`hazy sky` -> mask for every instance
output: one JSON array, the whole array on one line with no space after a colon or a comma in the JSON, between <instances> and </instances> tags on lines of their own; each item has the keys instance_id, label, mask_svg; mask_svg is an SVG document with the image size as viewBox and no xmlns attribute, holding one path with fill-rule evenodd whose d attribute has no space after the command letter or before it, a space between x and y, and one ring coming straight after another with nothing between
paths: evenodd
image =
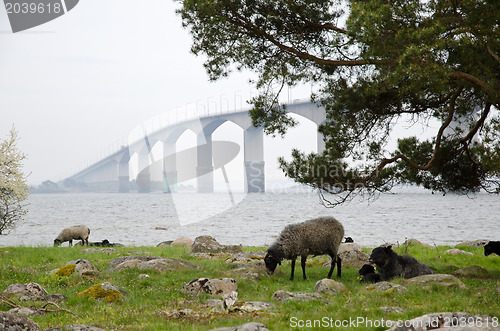
<instances>
[{"instance_id":1,"label":"hazy sky","mask_svg":"<svg viewBox=\"0 0 500 331\"><path fill-rule=\"evenodd\" d=\"M23 32L12 33L4 5L0 7L0 136L4 140L13 124L20 135L19 149L28 155L24 170L30 174L28 183L36 185L45 180L57 181L65 178L126 139L130 131L145 120L172 109L182 110L193 105L216 107L236 104L240 106L253 93L248 82L249 73L238 73L225 80L209 83L203 65L203 58L197 58L189 52L191 41L188 31L181 27L181 18L173 12L178 5L168 0L149 0L140 2L127 0L81 0L73 10L50 22ZM310 123L306 123L285 141L277 140L265 146L267 166L276 169L275 158L295 145L310 150L314 148L315 136ZM290 98L308 98L308 92L292 91ZM236 131L230 125L225 125L217 135ZM293 142L294 135L302 138ZM273 173L269 173L267 178L273 178ZM306 140L303 132L309 132ZM279 177L279 170L274 175Z\"/></svg>"}]
</instances>

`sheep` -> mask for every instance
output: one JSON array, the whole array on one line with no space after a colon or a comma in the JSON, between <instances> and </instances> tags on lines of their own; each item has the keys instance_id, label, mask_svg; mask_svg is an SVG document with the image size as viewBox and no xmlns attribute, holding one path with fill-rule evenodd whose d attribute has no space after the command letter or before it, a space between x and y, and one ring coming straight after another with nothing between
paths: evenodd
<instances>
[{"instance_id":1,"label":"sheep","mask_svg":"<svg viewBox=\"0 0 500 331\"><path fill-rule=\"evenodd\" d=\"M366 282L375 283L380 281L381 279L381 275L376 273L375 274L375 269L372 265L366 264L364 264L358 272L360 276L362 276L361 282Z\"/></svg>"},{"instance_id":2,"label":"sheep","mask_svg":"<svg viewBox=\"0 0 500 331\"><path fill-rule=\"evenodd\" d=\"M81 240L83 246L84 242L88 247L88 240L90 232L89 228L83 225L75 226L63 229L54 241L54 246L59 246L64 242L69 241L69 246L72 246L72 241L73 239L77 240Z\"/></svg>"},{"instance_id":3,"label":"sheep","mask_svg":"<svg viewBox=\"0 0 500 331\"><path fill-rule=\"evenodd\" d=\"M433 273L429 266L419 262L413 257L408 255L400 256L392 250L392 246L385 247L378 247L373 250L369 258L370 262L375 264L381 277L381 280L386 281L396 277L410 278L422 275Z\"/></svg>"},{"instance_id":4,"label":"sheep","mask_svg":"<svg viewBox=\"0 0 500 331\"><path fill-rule=\"evenodd\" d=\"M489 241L484 247L484 254L485 256L489 256L490 254L495 253L498 255L500 255L500 241Z\"/></svg>"},{"instance_id":5,"label":"sheep","mask_svg":"<svg viewBox=\"0 0 500 331\"><path fill-rule=\"evenodd\" d=\"M344 234L344 229L341 223L332 217L321 217L300 223L287 225L283 230L276 241L268 248L264 260L268 274L272 274L276 268L277 264L281 265L281 261L285 259L291 260L291 273L290 280L294 280L294 275L295 263L298 256L301 256L301 265L303 273L303 278L306 279L305 264L308 255L328 255L332 258L331 267L327 277L331 278L336 262L337 264L337 276L341 278L341 260L337 253Z\"/></svg>"}]
</instances>

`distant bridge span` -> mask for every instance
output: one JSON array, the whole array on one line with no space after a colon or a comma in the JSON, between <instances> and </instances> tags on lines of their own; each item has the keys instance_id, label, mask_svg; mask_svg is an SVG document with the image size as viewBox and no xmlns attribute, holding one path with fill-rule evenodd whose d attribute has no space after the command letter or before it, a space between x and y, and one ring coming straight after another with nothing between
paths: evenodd
<instances>
[{"instance_id":1,"label":"distant bridge span","mask_svg":"<svg viewBox=\"0 0 500 331\"><path fill-rule=\"evenodd\" d=\"M152 147L158 142L163 142L163 158L161 163L164 183L169 183L160 185L167 192L171 189L172 185L177 182L177 172L175 159L176 151L176 143L179 138L186 130L190 130L196 134L197 142L196 165L197 192L202 193L209 193L214 191L213 174L214 166L212 150L212 134L219 126L228 121L232 122L243 129L245 182L245 188L248 193L265 192L264 150L263 141L263 128L253 126L247 110L238 110L229 112L217 112L213 114L206 114L165 123L160 127L147 129L143 126L136 128L129 137L128 145L109 155L67 178L62 182L65 187L76 187L92 191L129 192L134 182L139 184L138 188L139 192L148 192L154 189L149 170L152 166L154 159L151 152ZM326 115L323 108L312 102L296 102L285 105L287 112L297 114L312 121L318 126L326 120ZM136 154L138 158L138 178L131 178L129 173L131 158ZM321 134L317 132L317 151L324 151L324 142Z\"/></svg>"}]
</instances>

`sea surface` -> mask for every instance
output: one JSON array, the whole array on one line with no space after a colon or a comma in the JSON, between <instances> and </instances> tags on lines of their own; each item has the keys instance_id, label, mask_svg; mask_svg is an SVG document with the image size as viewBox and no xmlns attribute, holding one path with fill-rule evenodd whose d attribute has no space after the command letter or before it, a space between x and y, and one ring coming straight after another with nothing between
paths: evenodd
<instances>
[{"instance_id":1,"label":"sea surface","mask_svg":"<svg viewBox=\"0 0 500 331\"><path fill-rule=\"evenodd\" d=\"M416 191L381 195L374 200L356 200L336 208L327 208L322 205L316 192L248 194L201 194L187 193L169 194L155 193L143 194L129 193L125 194L111 193L33 194L29 197L28 214L9 235L0 235L0 247L13 246L52 246L55 238L64 227L83 224L91 229L90 242L99 242L106 239L112 242L135 246L155 246L161 242L185 236L194 240L199 235L211 235L223 244L239 244L257 246L270 245L286 225L325 215L333 216L344 224L345 234L364 247L373 247L386 243L402 243L408 238L415 238L426 243L440 245L454 245L460 242L479 239L500 240L500 196L479 194L472 197L452 195L443 196L424 191Z\"/></svg>"}]
</instances>

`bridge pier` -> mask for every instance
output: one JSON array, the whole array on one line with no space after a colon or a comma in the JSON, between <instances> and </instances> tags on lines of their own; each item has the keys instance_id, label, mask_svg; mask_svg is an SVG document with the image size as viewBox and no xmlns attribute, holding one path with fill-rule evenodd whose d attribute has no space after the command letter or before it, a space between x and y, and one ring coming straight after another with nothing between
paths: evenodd
<instances>
[{"instance_id":1,"label":"bridge pier","mask_svg":"<svg viewBox=\"0 0 500 331\"><path fill-rule=\"evenodd\" d=\"M323 134L319 132L317 132L317 154L322 154L325 149L326 148ZM318 125L319 127L319 124Z\"/></svg>"},{"instance_id":2,"label":"bridge pier","mask_svg":"<svg viewBox=\"0 0 500 331\"><path fill-rule=\"evenodd\" d=\"M244 160L245 182L245 189L247 193L261 193L265 192L265 169L263 139L263 130L260 126L258 128L251 126L244 131Z\"/></svg>"},{"instance_id":3,"label":"bridge pier","mask_svg":"<svg viewBox=\"0 0 500 331\"><path fill-rule=\"evenodd\" d=\"M177 180L176 151L176 147L175 143L176 142L172 143L168 141L163 142L163 192L168 193L177 192Z\"/></svg>"},{"instance_id":4,"label":"bridge pier","mask_svg":"<svg viewBox=\"0 0 500 331\"><path fill-rule=\"evenodd\" d=\"M151 187L150 164L150 154L149 149L144 148L139 152L138 157L138 169L139 173L138 173L137 177L138 193L147 193L151 192Z\"/></svg>"},{"instance_id":5,"label":"bridge pier","mask_svg":"<svg viewBox=\"0 0 500 331\"><path fill-rule=\"evenodd\" d=\"M213 167L212 152L212 136L202 131L197 136L197 169L196 167L197 175L197 193L213 193L214 191Z\"/></svg>"},{"instance_id":6,"label":"bridge pier","mask_svg":"<svg viewBox=\"0 0 500 331\"><path fill-rule=\"evenodd\" d=\"M128 154L123 157L122 158L118 164L118 189L119 193L128 193L130 189L129 174L129 162L130 158Z\"/></svg>"}]
</instances>

